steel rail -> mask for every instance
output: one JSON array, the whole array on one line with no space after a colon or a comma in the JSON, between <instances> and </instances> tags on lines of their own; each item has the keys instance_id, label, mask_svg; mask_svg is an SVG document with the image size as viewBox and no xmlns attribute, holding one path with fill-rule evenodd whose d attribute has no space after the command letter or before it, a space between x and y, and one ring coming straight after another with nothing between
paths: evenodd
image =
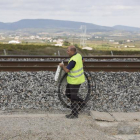
<instances>
[{"instance_id":1,"label":"steel rail","mask_svg":"<svg viewBox=\"0 0 140 140\"><path fill-rule=\"evenodd\" d=\"M0 71L47 71L56 71L57 65L61 62L59 61L0 61ZM105 71L109 72L110 71L115 71L113 72L119 71L138 72L140 71L140 61L86 61L84 62L85 70L92 71ZM66 66L68 62L66 61L64 63Z\"/></svg>"},{"instance_id":2,"label":"steel rail","mask_svg":"<svg viewBox=\"0 0 140 140\"><path fill-rule=\"evenodd\" d=\"M56 66L62 61L0 61L0 66L50 66L48 67L52 66ZM121 67L128 66L126 67L135 66L140 66L140 61L85 61L84 64L86 66L121 66L119 67L123 66ZM64 61L64 64L67 65L68 63L68 61Z\"/></svg>"},{"instance_id":3,"label":"steel rail","mask_svg":"<svg viewBox=\"0 0 140 140\"><path fill-rule=\"evenodd\" d=\"M93 66L95 67L91 66L93 67L84 67L84 70L87 71L97 72L101 71L110 72L119 72L123 71L130 72L140 72L140 66L124 67L112 66L114 67L106 66ZM1 68L0 66L0 71L9 71L13 72L18 71L56 71L57 67L58 66L49 66L51 67L47 66L15 66L17 67L13 66L2 66Z\"/></svg>"},{"instance_id":4,"label":"steel rail","mask_svg":"<svg viewBox=\"0 0 140 140\"><path fill-rule=\"evenodd\" d=\"M0 58L5 58L3 59L10 58L59 58L63 59L66 58L70 58L67 56L54 56L40 55L0 55ZM83 56L84 58L91 59L89 58L98 59L108 59L121 58L125 59L126 58L135 58L140 59L140 55L126 55L128 56L124 55L117 55L113 56L107 55L103 55L101 56Z\"/></svg>"}]
</instances>

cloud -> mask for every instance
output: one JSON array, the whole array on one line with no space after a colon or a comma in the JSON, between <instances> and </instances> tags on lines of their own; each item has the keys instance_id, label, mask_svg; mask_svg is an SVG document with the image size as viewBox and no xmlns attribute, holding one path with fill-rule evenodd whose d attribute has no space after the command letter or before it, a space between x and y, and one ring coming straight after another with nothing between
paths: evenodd
<instances>
[{"instance_id":1,"label":"cloud","mask_svg":"<svg viewBox=\"0 0 140 140\"><path fill-rule=\"evenodd\" d=\"M114 6L111 6L112 9L119 10L127 10L134 9L134 7L130 6L118 5Z\"/></svg>"},{"instance_id":2,"label":"cloud","mask_svg":"<svg viewBox=\"0 0 140 140\"><path fill-rule=\"evenodd\" d=\"M56 19L65 20L80 21L93 23L111 25L117 24L121 22L124 24L128 23L131 19L135 20L131 21L132 24L137 26L140 23L136 19L139 19L140 7L140 1L138 0L115 0L117 1L109 0L89 0L85 1L81 0L60 0L62 1L54 0L0 0L0 10L1 16L0 21L3 22L10 22L17 21L21 19L36 19L40 18L47 19ZM126 19L128 20L123 20Z\"/></svg>"}]
</instances>

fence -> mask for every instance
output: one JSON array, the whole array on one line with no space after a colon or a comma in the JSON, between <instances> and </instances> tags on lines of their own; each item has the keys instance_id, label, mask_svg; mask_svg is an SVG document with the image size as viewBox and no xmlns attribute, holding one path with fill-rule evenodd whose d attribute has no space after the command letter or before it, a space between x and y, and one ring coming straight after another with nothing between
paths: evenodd
<instances>
[{"instance_id":1,"label":"fence","mask_svg":"<svg viewBox=\"0 0 140 140\"><path fill-rule=\"evenodd\" d=\"M35 139L62 140L64 139L71 140L75 139L80 140L103 140L107 139L110 140L114 138L108 136L99 131L100 129L93 121L88 114L90 110L94 110L106 112L120 111L125 112L133 112L140 111L140 72L89 72L91 73L86 72L86 82L80 86L78 95L82 100L79 102L71 102L71 97L70 99L68 94L66 97L66 87L67 83L63 79L57 86L54 80L54 72L46 71L30 72L26 72L22 71L20 72L0 72L0 109L4 111L15 110L31 110L35 112L40 110L45 112L45 115L41 117L40 115L34 117L34 115L30 116L30 117L35 118L27 121L25 118L29 116L27 114L24 118L22 115L22 120L15 116L16 120L15 119L16 123L13 123L14 118L7 121L10 123L4 123L4 119L0 118L0 127L1 131L0 135L1 139L11 138L28 139ZM57 117L53 116L57 113ZM19 124L15 126L12 124ZM51 114L52 111L55 114ZM84 117L81 115L85 115Z\"/></svg>"}]
</instances>

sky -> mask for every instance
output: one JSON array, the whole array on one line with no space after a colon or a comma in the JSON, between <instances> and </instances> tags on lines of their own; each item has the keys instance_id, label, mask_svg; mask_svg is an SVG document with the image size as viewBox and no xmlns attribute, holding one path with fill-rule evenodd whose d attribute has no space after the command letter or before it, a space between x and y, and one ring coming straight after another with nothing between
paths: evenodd
<instances>
[{"instance_id":1,"label":"sky","mask_svg":"<svg viewBox=\"0 0 140 140\"><path fill-rule=\"evenodd\" d=\"M109 26L122 25L136 27L140 27L140 0L0 0L0 22L8 23L10 22L14 22L18 21L22 19L52 19L61 20L78 21L82 22L91 23L104 26Z\"/></svg>"}]
</instances>

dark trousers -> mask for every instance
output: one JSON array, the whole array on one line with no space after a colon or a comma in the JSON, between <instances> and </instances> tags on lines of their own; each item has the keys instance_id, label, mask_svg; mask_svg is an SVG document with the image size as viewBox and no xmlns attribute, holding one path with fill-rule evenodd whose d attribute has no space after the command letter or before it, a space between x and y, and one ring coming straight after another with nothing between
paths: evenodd
<instances>
[{"instance_id":1,"label":"dark trousers","mask_svg":"<svg viewBox=\"0 0 140 140\"><path fill-rule=\"evenodd\" d=\"M72 113L73 115L77 115L78 113L78 108L80 103L83 102L83 99L82 99L77 95L80 87L81 85L82 84L78 85L75 85L67 84L66 89L66 95L71 101L71 105Z\"/></svg>"}]
</instances>

